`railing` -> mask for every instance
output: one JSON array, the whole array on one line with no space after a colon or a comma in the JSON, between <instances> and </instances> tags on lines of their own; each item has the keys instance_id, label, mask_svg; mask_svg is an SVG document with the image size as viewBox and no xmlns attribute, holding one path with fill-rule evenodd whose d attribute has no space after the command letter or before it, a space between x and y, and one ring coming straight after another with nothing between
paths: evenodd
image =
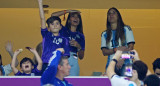
<instances>
[{"instance_id":1,"label":"railing","mask_svg":"<svg viewBox=\"0 0 160 86\"><path fill-rule=\"evenodd\" d=\"M68 82L72 83L73 86L111 86L111 84L108 78L109 77L97 76L99 77L95 76L69 76L65 78ZM0 86L40 86L40 76L0 76Z\"/></svg>"}]
</instances>

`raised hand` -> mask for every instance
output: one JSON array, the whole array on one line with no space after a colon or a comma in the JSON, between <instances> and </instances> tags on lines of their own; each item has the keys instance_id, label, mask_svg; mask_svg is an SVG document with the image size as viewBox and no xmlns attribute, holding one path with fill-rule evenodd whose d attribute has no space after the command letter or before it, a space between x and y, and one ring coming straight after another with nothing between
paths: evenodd
<instances>
[{"instance_id":1,"label":"raised hand","mask_svg":"<svg viewBox=\"0 0 160 86\"><path fill-rule=\"evenodd\" d=\"M69 10L70 13L76 12L81 13L79 10Z\"/></svg>"},{"instance_id":2,"label":"raised hand","mask_svg":"<svg viewBox=\"0 0 160 86\"><path fill-rule=\"evenodd\" d=\"M14 54L15 57L23 51L23 49L19 49L15 51Z\"/></svg>"},{"instance_id":3,"label":"raised hand","mask_svg":"<svg viewBox=\"0 0 160 86\"><path fill-rule=\"evenodd\" d=\"M12 48L13 50L13 47L10 41L9 41L7 42L5 47L6 51L11 52L13 52Z\"/></svg>"},{"instance_id":4,"label":"raised hand","mask_svg":"<svg viewBox=\"0 0 160 86\"><path fill-rule=\"evenodd\" d=\"M27 49L29 50L33 53L36 54L34 53L38 53L37 52L35 48L29 48L31 49Z\"/></svg>"},{"instance_id":5,"label":"raised hand","mask_svg":"<svg viewBox=\"0 0 160 86\"><path fill-rule=\"evenodd\" d=\"M135 60L140 60L139 56L136 50L132 50L130 51L136 53L133 55L134 54L130 54L130 56L134 57Z\"/></svg>"},{"instance_id":6,"label":"raised hand","mask_svg":"<svg viewBox=\"0 0 160 86\"><path fill-rule=\"evenodd\" d=\"M39 3L42 3L44 1L42 0L38 0Z\"/></svg>"},{"instance_id":7,"label":"raised hand","mask_svg":"<svg viewBox=\"0 0 160 86\"><path fill-rule=\"evenodd\" d=\"M60 52L64 54L64 52L65 52L63 48L57 48L56 50L62 51Z\"/></svg>"},{"instance_id":8,"label":"raised hand","mask_svg":"<svg viewBox=\"0 0 160 86\"><path fill-rule=\"evenodd\" d=\"M43 6L43 0L38 0L39 8L40 15L41 23L41 28L44 29L46 28L46 22L44 13Z\"/></svg>"}]
</instances>

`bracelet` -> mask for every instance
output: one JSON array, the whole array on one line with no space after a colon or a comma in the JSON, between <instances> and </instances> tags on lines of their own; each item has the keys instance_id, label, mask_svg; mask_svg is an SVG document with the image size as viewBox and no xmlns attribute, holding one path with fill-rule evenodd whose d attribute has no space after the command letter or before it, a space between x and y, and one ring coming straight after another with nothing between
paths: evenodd
<instances>
[{"instance_id":1,"label":"bracelet","mask_svg":"<svg viewBox=\"0 0 160 86\"><path fill-rule=\"evenodd\" d=\"M64 14L66 14L66 10L64 10Z\"/></svg>"},{"instance_id":2,"label":"bracelet","mask_svg":"<svg viewBox=\"0 0 160 86\"><path fill-rule=\"evenodd\" d=\"M65 11L64 9L64 13L63 22L65 19L66 9Z\"/></svg>"},{"instance_id":3,"label":"bracelet","mask_svg":"<svg viewBox=\"0 0 160 86\"><path fill-rule=\"evenodd\" d=\"M117 65L118 61L116 59L112 59L112 61L114 61Z\"/></svg>"}]
</instances>

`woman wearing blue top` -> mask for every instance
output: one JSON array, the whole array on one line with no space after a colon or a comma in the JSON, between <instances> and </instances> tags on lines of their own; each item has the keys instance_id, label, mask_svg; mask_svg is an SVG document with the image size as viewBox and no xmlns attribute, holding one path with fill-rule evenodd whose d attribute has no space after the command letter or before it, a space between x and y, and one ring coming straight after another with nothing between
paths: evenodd
<instances>
[{"instance_id":1,"label":"woman wearing blue top","mask_svg":"<svg viewBox=\"0 0 160 86\"><path fill-rule=\"evenodd\" d=\"M69 64L71 65L70 76L79 76L79 69L78 58L82 60L84 56L85 44L85 38L83 32L82 20L81 18L80 11L74 10L63 10L65 11L60 11L52 13L52 16L59 16L64 15L65 18L65 14L68 13L69 13L66 23L65 27L63 26L60 32L62 36L67 37L69 39L70 47L70 53Z\"/></svg>"},{"instance_id":2,"label":"woman wearing blue top","mask_svg":"<svg viewBox=\"0 0 160 86\"><path fill-rule=\"evenodd\" d=\"M126 51L132 50L134 47L135 42L132 30L131 29L129 26L125 25L123 21L120 13L116 8L113 7L109 9L107 14L107 18L106 29L103 33L102 31L101 40L101 49L104 56L108 56L107 64L106 65L106 70L108 66L117 49L118 49L122 48L127 47L127 50ZM129 59L122 59L117 63L116 68L120 69L124 69L122 68L125 64L133 62ZM119 70L121 76L121 73L123 76L122 71L124 70ZM125 63L124 65L122 64Z\"/></svg>"}]
</instances>

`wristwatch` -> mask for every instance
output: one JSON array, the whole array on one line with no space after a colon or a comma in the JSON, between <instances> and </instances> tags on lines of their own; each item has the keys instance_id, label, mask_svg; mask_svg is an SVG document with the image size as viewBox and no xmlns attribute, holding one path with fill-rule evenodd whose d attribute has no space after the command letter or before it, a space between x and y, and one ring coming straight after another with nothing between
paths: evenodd
<instances>
[{"instance_id":1,"label":"wristwatch","mask_svg":"<svg viewBox=\"0 0 160 86\"><path fill-rule=\"evenodd\" d=\"M118 61L116 59L112 59L112 61L113 61L117 64Z\"/></svg>"}]
</instances>

